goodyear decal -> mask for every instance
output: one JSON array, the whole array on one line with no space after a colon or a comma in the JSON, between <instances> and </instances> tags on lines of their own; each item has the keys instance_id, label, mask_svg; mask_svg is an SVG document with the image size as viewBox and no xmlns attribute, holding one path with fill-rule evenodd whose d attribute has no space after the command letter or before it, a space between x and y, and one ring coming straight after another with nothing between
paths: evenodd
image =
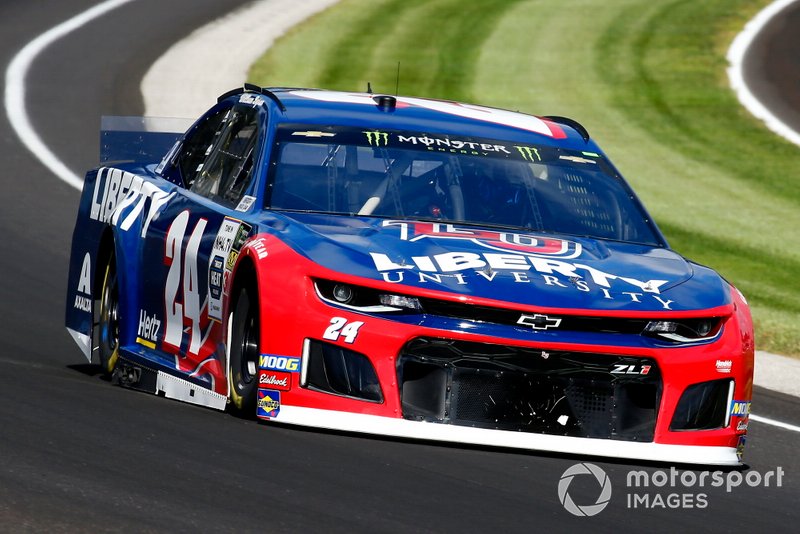
<instances>
[{"instance_id":1,"label":"goodyear decal","mask_svg":"<svg viewBox=\"0 0 800 534\"><path fill-rule=\"evenodd\" d=\"M259 389L257 393L257 417L267 419L276 417L280 410L280 392L266 389Z\"/></svg>"},{"instance_id":2,"label":"goodyear decal","mask_svg":"<svg viewBox=\"0 0 800 534\"><path fill-rule=\"evenodd\" d=\"M269 370L278 371L299 372L300 366L300 358L298 357L280 356L276 355L262 354L259 359L259 368Z\"/></svg>"}]
</instances>

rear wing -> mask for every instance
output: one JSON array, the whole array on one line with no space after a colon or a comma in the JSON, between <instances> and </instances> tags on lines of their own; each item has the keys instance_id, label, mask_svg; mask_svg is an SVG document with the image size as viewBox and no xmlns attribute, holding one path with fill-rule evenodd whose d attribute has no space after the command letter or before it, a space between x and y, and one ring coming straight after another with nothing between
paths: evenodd
<instances>
[{"instance_id":1,"label":"rear wing","mask_svg":"<svg viewBox=\"0 0 800 534\"><path fill-rule=\"evenodd\" d=\"M103 116L101 119L99 164L104 165L135 162L144 164L158 163L174 144L193 123L192 119L131 116Z\"/></svg>"}]
</instances>

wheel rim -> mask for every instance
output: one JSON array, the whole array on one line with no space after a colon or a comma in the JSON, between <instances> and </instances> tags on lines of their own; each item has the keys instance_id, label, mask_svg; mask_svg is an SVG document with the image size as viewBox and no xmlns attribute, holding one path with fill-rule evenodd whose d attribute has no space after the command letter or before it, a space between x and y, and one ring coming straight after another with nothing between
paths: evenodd
<instances>
[{"instance_id":1,"label":"wheel rim","mask_svg":"<svg viewBox=\"0 0 800 534\"><path fill-rule=\"evenodd\" d=\"M119 305L117 279L116 272L110 263L108 269L101 299L101 306L99 336L101 355L101 364L104 365L107 371L111 372L115 366L118 353L119 343Z\"/></svg>"}]
</instances>

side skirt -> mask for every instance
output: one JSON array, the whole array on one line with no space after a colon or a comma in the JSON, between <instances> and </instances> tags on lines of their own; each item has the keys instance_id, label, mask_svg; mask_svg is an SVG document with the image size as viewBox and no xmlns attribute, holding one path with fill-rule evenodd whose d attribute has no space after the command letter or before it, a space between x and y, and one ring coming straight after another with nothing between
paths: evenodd
<instances>
[{"instance_id":1,"label":"side skirt","mask_svg":"<svg viewBox=\"0 0 800 534\"><path fill-rule=\"evenodd\" d=\"M225 410L227 402L227 397L188 381L159 370L151 369L120 356L117 366L112 377L112 382L117 383L121 386L141 391L188 403L219 410Z\"/></svg>"}]
</instances>

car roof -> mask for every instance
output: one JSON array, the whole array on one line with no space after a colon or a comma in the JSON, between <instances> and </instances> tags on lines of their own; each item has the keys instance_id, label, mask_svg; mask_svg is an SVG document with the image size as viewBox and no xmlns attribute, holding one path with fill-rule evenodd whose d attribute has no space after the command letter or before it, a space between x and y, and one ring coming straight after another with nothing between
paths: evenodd
<instances>
[{"instance_id":1,"label":"car roof","mask_svg":"<svg viewBox=\"0 0 800 534\"><path fill-rule=\"evenodd\" d=\"M451 134L469 137L510 140L526 143L556 146L578 150L599 150L584 128L578 122L562 117L539 117L502 109L443 100L380 94L277 87L273 88L258 88L259 92L268 97L264 99L272 108L271 115L275 124L314 124L361 127L373 130L392 130ZM253 86L247 86L248 92L253 92Z\"/></svg>"}]
</instances>

